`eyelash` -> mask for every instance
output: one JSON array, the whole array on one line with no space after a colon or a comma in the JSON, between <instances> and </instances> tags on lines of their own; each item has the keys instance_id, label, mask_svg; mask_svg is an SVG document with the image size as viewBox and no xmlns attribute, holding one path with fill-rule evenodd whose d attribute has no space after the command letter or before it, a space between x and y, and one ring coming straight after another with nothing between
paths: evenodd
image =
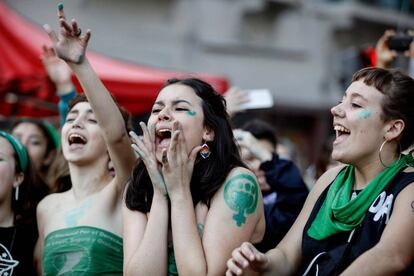
<instances>
[{"instance_id":1,"label":"eyelash","mask_svg":"<svg viewBox=\"0 0 414 276\"><path fill-rule=\"evenodd\" d=\"M360 105L355 103L351 103L352 107L355 108L361 108L361 106Z\"/></svg>"}]
</instances>

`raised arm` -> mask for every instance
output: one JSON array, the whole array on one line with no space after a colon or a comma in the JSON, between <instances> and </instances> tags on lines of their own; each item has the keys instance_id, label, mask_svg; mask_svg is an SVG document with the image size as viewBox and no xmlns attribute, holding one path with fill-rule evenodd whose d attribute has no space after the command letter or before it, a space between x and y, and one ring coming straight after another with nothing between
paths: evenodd
<instances>
[{"instance_id":1,"label":"raised arm","mask_svg":"<svg viewBox=\"0 0 414 276\"><path fill-rule=\"evenodd\" d=\"M77 94L74 86L71 79L72 71L64 61L58 58L53 48L45 45L44 44L43 49L42 62L48 75L50 79L55 85L56 89L56 93L60 100L58 104L60 119L60 126L64 126L63 125L66 119L68 104Z\"/></svg>"},{"instance_id":2,"label":"raised arm","mask_svg":"<svg viewBox=\"0 0 414 276\"><path fill-rule=\"evenodd\" d=\"M66 20L63 11L63 6L59 6L58 12L60 24L59 34L58 35L47 25L44 26L52 42L58 57L66 61L69 66L76 75L82 86L97 119L98 123L102 130L116 173L116 182L122 192L126 181L129 176L135 161L135 156L130 146L130 141L123 118L111 95L98 77L85 56L85 53L90 36L90 30L87 30L85 35L81 35L81 30L78 26L77 22L73 19L70 25Z\"/></svg>"}]
</instances>

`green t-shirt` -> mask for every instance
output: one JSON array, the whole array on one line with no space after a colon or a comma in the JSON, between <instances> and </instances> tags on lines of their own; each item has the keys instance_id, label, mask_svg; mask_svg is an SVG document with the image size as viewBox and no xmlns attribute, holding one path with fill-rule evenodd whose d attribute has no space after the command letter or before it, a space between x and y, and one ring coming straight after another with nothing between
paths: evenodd
<instances>
[{"instance_id":1,"label":"green t-shirt","mask_svg":"<svg viewBox=\"0 0 414 276\"><path fill-rule=\"evenodd\" d=\"M44 275L123 275L123 242L122 238L112 233L102 229L88 226L80 226L78 227L68 228L55 231L48 234L45 240L43 255L43 261Z\"/></svg>"}]
</instances>

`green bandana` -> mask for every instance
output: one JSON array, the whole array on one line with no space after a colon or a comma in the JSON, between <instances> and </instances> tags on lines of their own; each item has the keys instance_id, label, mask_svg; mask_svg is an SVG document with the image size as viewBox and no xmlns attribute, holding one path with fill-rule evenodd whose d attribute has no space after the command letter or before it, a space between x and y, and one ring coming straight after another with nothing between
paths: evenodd
<instances>
[{"instance_id":1,"label":"green bandana","mask_svg":"<svg viewBox=\"0 0 414 276\"><path fill-rule=\"evenodd\" d=\"M412 165L414 160L411 154L404 155L397 161L393 163L390 167L386 168L375 177L355 198L351 200L351 194L355 176L354 171L354 167L350 165L344 168L337 176L329 189L326 197L316 217L307 233L310 237L317 240L321 240L340 232L350 231L361 224L369 207L383 190L397 174L405 168L408 164Z\"/></svg>"},{"instance_id":2,"label":"green bandana","mask_svg":"<svg viewBox=\"0 0 414 276\"><path fill-rule=\"evenodd\" d=\"M12 146L18 158L17 159L19 165L22 171L25 172L27 168L29 163L29 159L28 154L25 148L15 137L10 134L3 131L0 131L0 136L6 138Z\"/></svg>"}]
</instances>

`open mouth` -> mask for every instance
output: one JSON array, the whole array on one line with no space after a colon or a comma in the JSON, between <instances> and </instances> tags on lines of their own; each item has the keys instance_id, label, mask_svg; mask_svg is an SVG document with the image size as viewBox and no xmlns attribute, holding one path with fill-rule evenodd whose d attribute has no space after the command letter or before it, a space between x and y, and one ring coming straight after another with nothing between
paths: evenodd
<instances>
[{"instance_id":1,"label":"open mouth","mask_svg":"<svg viewBox=\"0 0 414 276\"><path fill-rule=\"evenodd\" d=\"M74 133L74 134L69 135L68 139L69 145L83 145L87 143L87 139L84 136L77 134Z\"/></svg>"},{"instance_id":2,"label":"open mouth","mask_svg":"<svg viewBox=\"0 0 414 276\"><path fill-rule=\"evenodd\" d=\"M164 128L156 131L156 144L162 147L168 147L170 143L171 137L171 129Z\"/></svg>"},{"instance_id":3,"label":"open mouth","mask_svg":"<svg viewBox=\"0 0 414 276\"><path fill-rule=\"evenodd\" d=\"M338 137L342 135L348 135L350 134L350 130L348 130L348 129L341 125L336 125L335 124L334 129L336 132L336 136Z\"/></svg>"},{"instance_id":4,"label":"open mouth","mask_svg":"<svg viewBox=\"0 0 414 276\"><path fill-rule=\"evenodd\" d=\"M334 142L334 144L337 144L341 142L349 136L351 132L350 131L350 130L341 125L337 124L333 126L336 133L336 138Z\"/></svg>"}]
</instances>

